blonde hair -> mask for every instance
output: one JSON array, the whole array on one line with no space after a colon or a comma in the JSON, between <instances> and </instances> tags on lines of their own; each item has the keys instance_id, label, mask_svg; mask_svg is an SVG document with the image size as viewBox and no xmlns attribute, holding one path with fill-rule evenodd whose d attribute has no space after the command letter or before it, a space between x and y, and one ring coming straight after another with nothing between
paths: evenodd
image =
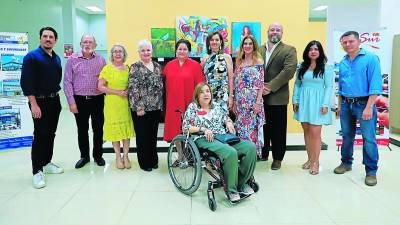
<instances>
[{"instance_id":1,"label":"blonde hair","mask_svg":"<svg viewBox=\"0 0 400 225\"><path fill-rule=\"evenodd\" d=\"M253 45L253 49L252 58L253 60L252 65L258 64L256 63L259 61L263 61L262 57L259 51L259 47L256 39L252 35L248 35L243 38L240 44L240 48L239 53L236 59L236 64L237 66L241 64L245 57L245 53L244 52L243 47L245 40L249 39L252 41Z\"/></svg>"}]
</instances>

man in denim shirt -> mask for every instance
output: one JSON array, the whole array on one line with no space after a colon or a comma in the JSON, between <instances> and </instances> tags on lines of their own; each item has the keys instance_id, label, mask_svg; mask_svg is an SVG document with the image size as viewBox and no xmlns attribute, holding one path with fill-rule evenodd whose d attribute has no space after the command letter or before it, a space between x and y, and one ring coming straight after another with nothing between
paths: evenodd
<instances>
[{"instance_id":1,"label":"man in denim shirt","mask_svg":"<svg viewBox=\"0 0 400 225\"><path fill-rule=\"evenodd\" d=\"M377 184L377 180L376 175L378 167L377 165L379 157L375 134L377 122L377 111L374 103L378 95L382 93L382 79L379 59L376 55L361 48L360 45L359 34L354 31L348 31L343 34L340 39L342 47L348 53L339 64L339 84L338 88L339 102L338 113L340 116L341 126L343 137L343 141L341 149L342 163L333 172L337 174L342 174L351 170L353 159L353 149L357 120L359 121L363 140L363 162L366 172L365 184L369 186L373 186Z\"/></svg>"}]
</instances>

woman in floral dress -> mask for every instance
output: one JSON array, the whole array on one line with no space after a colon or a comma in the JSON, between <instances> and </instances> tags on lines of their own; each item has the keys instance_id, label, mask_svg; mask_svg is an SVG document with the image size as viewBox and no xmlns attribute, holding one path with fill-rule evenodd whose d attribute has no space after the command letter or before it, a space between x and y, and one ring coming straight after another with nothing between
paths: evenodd
<instances>
[{"instance_id":1,"label":"woman in floral dress","mask_svg":"<svg viewBox=\"0 0 400 225\"><path fill-rule=\"evenodd\" d=\"M254 37L250 35L244 38L241 43L239 54L236 60L236 64L234 86L234 108L237 118L235 125L238 136L242 139L247 139L252 141L256 146L258 156L261 157L261 152L263 145L263 126L265 122L262 94L264 79L263 61L261 55L259 54L257 42Z\"/></svg>"}]
</instances>

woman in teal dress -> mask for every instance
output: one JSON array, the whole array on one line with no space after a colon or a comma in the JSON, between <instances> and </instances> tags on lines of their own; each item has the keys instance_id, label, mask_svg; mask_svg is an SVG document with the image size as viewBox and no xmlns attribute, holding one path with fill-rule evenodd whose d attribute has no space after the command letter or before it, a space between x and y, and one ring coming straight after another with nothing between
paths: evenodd
<instances>
[{"instance_id":1,"label":"woman in teal dress","mask_svg":"<svg viewBox=\"0 0 400 225\"><path fill-rule=\"evenodd\" d=\"M222 108L227 111L232 108L233 100L233 65L231 55L224 53L224 43L222 35L218 31L214 31L208 35L206 40L207 52L201 59L201 63L207 82L211 88L213 94L213 98L215 102L220 104Z\"/></svg>"},{"instance_id":2,"label":"woman in teal dress","mask_svg":"<svg viewBox=\"0 0 400 225\"><path fill-rule=\"evenodd\" d=\"M313 40L306 47L303 53L303 61L299 67L297 73L292 101L293 103L294 118L301 123L304 133L304 137L307 151L308 159L302 166L303 169L309 169L310 174L315 175L319 173L319 158L321 146L321 131L322 125L328 125L332 123L332 115L329 111L333 84L333 71L326 64L327 60L320 42Z\"/></svg>"},{"instance_id":3,"label":"woman in teal dress","mask_svg":"<svg viewBox=\"0 0 400 225\"><path fill-rule=\"evenodd\" d=\"M263 135L263 126L265 123L265 118L262 94L264 83L264 74L263 61L261 56L259 53L256 39L250 35L242 39L239 52L236 62L236 67L234 75L234 110L236 114L236 118L235 127L240 138L246 140L251 140L256 146L258 156L261 158L261 153L264 142Z\"/></svg>"}]
</instances>

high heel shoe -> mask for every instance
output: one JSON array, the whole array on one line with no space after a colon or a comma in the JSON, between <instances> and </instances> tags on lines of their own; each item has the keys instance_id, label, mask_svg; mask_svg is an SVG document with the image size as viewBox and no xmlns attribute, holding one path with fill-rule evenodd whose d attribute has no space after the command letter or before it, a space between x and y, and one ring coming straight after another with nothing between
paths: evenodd
<instances>
[{"instance_id":1,"label":"high heel shoe","mask_svg":"<svg viewBox=\"0 0 400 225\"><path fill-rule=\"evenodd\" d=\"M130 169L131 167L131 163L128 157L124 157L124 161L123 159L124 163L124 165L126 169Z\"/></svg>"},{"instance_id":2,"label":"high heel shoe","mask_svg":"<svg viewBox=\"0 0 400 225\"><path fill-rule=\"evenodd\" d=\"M124 167L125 169L124 164L121 158L116 158L116 167L119 169L124 169Z\"/></svg>"},{"instance_id":3,"label":"high heel shoe","mask_svg":"<svg viewBox=\"0 0 400 225\"><path fill-rule=\"evenodd\" d=\"M310 169L311 164L311 160L309 160L302 165L302 169Z\"/></svg>"},{"instance_id":4,"label":"high heel shoe","mask_svg":"<svg viewBox=\"0 0 400 225\"><path fill-rule=\"evenodd\" d=\"M319 163L317 162L315 162L311 164L310 171L309 171L311 175L317 175L319 172Z\"/></svg>"}]
</instances>

